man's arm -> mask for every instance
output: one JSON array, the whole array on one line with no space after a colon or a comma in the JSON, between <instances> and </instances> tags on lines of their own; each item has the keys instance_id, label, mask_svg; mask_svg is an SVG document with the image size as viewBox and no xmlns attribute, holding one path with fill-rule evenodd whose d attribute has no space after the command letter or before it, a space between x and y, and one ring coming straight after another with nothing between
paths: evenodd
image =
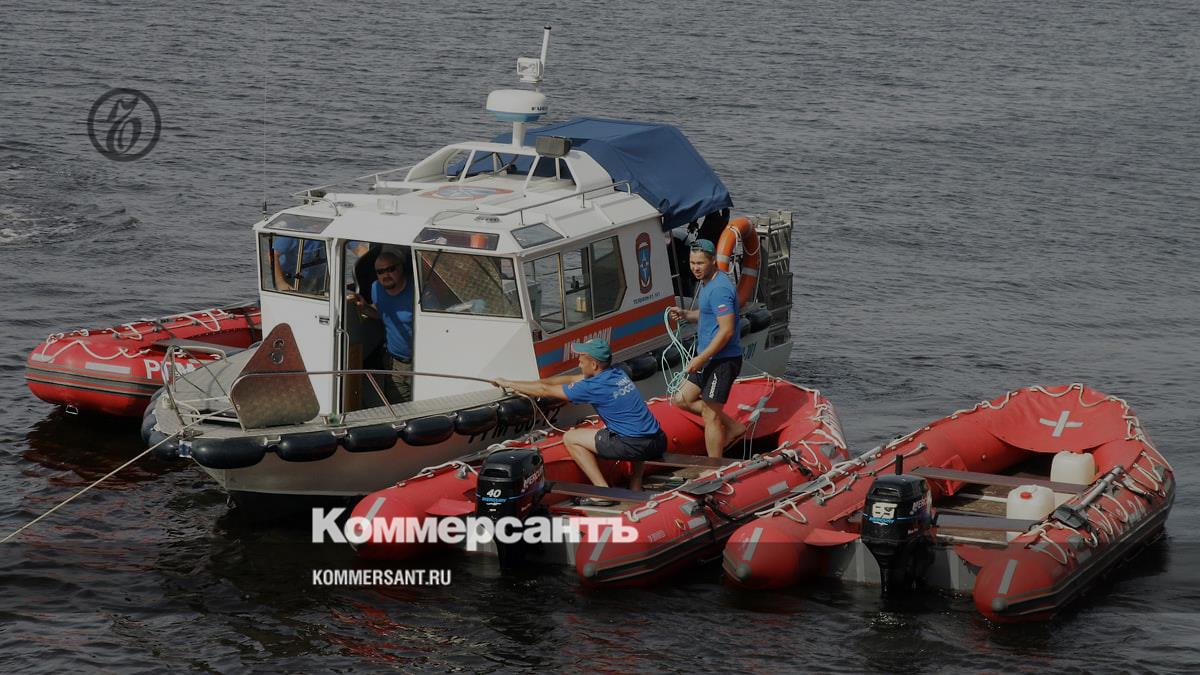
<instances>
[{"instance_id":1,"label":"man's arm","mask_svg":"<svg viewBox=\"0 0 1200 675\"><path fill-rule=\"evenodd\" d=\"M356 293L351 292L346 294L346 300L357 308L360 315L365 318L379 319L380 317L377 307L366 303L363 297Z\"/></svg>"},{"instance_id":2,"label":"man's arm","mask_svg":"<svg viewBox=\"0 0 1200 675\"><path fill-rule=\"evenodd\" d=\"M296 290L286 278L281 268L279 260L279 253L273 250L271 252L271 262L276 290Z\"/></svg>"},{"instance_id":3,"label":"man's arm","mask_svg":"<svg viewBox=\"0 0 1200 675\"><path fill-rule=\"evenodd\" d=\"M677 321L686 321L694 323L698 321L699 317L699 310L687 310L677 307L673 307L669 309L671 318Z\"/></svg>"},{"instance_id":4,"label":"man's arm","mask_svg":"<svg viewBox=\"0 0 1200 675\"><path fill-rule=\"evenodd\" d=\"M534 381L516 381L499 378L492 381L494 385L527 395L538 397L548 397L569 400L564 389L565 385L584 379L582 373L572 375L561 375Z\"/></svg>"}]
</instances>

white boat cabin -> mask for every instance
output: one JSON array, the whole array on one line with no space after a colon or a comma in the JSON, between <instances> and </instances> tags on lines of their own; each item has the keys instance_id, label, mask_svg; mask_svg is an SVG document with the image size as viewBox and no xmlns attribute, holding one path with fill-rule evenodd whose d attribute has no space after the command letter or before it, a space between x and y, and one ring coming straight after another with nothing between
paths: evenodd
<instances>
[{"instance_id":1,"label":"white boat cabin","mask_svg":"<svg viewBox=\"0 0 1200 675\"><path fill-rule=\"evenodd\" d=\"M575 367L571 343L599 336L611 341L615 362L666 344L663 311L676 301L663 214L643 198L630 181L615 180L597 160L561 137L546 135L535 146L488 142L450 144L413 166L355 179L366 187L325 186L297 194L302 203L255 224L264 334L282 322L290 324L309 372L387 367L385 330L379 320L362 318L347 293L368 295L375 279L374 260L382 250L398 255L414 294L413 371L475 377L531 379L565 372ZM338 414L381 404L373 388L359 376L313 375L313 383L323 414ZM413 381L414 401L488 388L482 382L418 376ZM602 120L583 120L594 125L632 124Z\"/></svg>"}]
</instances>

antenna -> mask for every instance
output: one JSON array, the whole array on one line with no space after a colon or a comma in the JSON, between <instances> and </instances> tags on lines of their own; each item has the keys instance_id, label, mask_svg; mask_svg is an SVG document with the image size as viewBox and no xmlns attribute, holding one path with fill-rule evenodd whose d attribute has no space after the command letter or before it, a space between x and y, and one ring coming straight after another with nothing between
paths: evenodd
<instances>
[{"instance_id":1,"label":"antenna","mask_svg":"<svg viewBox=\"0 0 1200 675\"><path fill-rule=\"evenodd\" d=\"M548 24L544 28L541 54L539 58L519 57L517 61L517 75L521 83L534 85L533 90L505 89L492 91L488 96L486 109L496 115L498 119L513 123L512 145L519 147L524 144L525 126L528 122L538 121L547 111L546 96L540 91L544 75L551 28Z\"/></svg>"},{"instance_id":2,"label":"antenna","mask_svg":"<svg viewBox=\"0 0 1200 675\"><path fill-rule=\"evenodd\" d=\"M544 77L547 59L551 28L548 24L544 29L542 46L539 58L519 57L517 65L517 73L520 83L533 84L535 91L540 91L540 87Z\"/></svg>"}]
</instances>

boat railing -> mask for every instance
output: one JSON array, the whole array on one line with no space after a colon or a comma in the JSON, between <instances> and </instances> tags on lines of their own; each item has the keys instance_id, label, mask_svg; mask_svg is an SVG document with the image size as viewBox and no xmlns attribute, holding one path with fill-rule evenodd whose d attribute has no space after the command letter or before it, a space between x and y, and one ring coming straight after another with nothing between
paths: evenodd
<instances>
[{"instance_id":1,"label":"boat railing","mask_svg":"<svg viewBox=\"0 0 1200 675\"><path fill-rule=\"evenodd\" d=\"M174 366L173 349L168 354L164 370L170 373L166 383L166 395L173 410L185 425L214 418L214 404L220 412L238 411L237 417L222 417L226 421L238 421L245 430L309 423L323 416L314 413L299 415L285 421L277 420L268 424L259 423L264 418L256 412L262 407L272 405L271 401L239 400L239 384L250 379L268 377L285 378L294 382L301 395L311 394L311 400L315 402L315 396L312 392L311 376L333 376L340 381L349 376L364 376L382 403L378 408L386 411L392 422L402 421L410 416L396 409L397 404L389 401L377 376L433 377L473 381L490 384L490 379L441 373L372 369L298 370L240 373L227 388L215 376L213 380L220 392L220 397L209 396L198 399L181 398L175 389L176 379L186 380L188 373L180 373ZM272 388L270 392L274 402L294 397L295 392ZM339 415L324 415L324 423L337 425Z\"/></svg>"},{"instance_id":2,"label":"boat railing","mask_svg":"<svg viewBox=\"0 0 1200 675\"><path fill-rule=\"evenodd\" d=\"M503 212L486 212L486 216L501 217L518 214L520 227L525 225L524 214L526 210L541 208L562 201L579 197L581 208L586 207L587 195L597 192L621 191L622 187L627 194L632 194L632 186L630 180L624 180L604 185L580 190L570 194L560 196L541 202L522 206ZM439 211L432 216L428 222L431 226L444 216L449 215L481 215L481 210L477 209L447 209Z\"/></svg>"},{"instance_id":3,"label":"boat railing","mask_svg":"<svg viewBox=\"0 0 1200 675\"><path fill-rule=\"evenodd\" d=\"M386 178L400 172L408 172L417 165L416 164L388 169L355 177L339 179L327 184L305 188L299 191L291 193L290 196L303 204L322 202L330 204L336 214L340 215L339 206L335 201L327 198L326 194L337 188L349 187L367 181L371 181L370 189L374 190L381 187L402 187L410 189L416 189L417 185L401 181L387 181ZM419 187L428 187L427 184Z\"/></svg>"}]
</instances>

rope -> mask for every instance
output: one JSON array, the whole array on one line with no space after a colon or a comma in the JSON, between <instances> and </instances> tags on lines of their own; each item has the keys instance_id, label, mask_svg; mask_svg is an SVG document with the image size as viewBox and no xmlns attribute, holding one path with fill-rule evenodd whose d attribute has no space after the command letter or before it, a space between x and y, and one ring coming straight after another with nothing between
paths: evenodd
<instances>
[{"instance_id":1,"label":"rope","mask_svg":"<svg viewBox=\"0 0 1200 675\"><path fill-rule=\"evenodd\" d=\"M169 440L177 437L202 420L198 420L187 425L153 445L118 467L51 508L31 521L0 540L0 544L6 543L30 527L56 512L60 508L75 500L101 483L142 458ZM222 414L233 408L229 408L212 414L213 415Z\"/></svg>"},{"instance_id":2,"label":"rope","mask_svg":"<svg viewBox=\"0 0 1200 675\"><path fill-rule=\"evenodd\" d=\"M663 320L667 335L670 339L670 345L663 352L660 358L660 364L666 384L667 395L670 397L677 393L686 378L686 366L695 356L694 349L688 349L679 338L681 323L672 328L669 317L671 309L669 308L663 311ZM681 357L679 370L677 372L672 369L666 356L673 347Z\"/></svg>"}]
</instances>

